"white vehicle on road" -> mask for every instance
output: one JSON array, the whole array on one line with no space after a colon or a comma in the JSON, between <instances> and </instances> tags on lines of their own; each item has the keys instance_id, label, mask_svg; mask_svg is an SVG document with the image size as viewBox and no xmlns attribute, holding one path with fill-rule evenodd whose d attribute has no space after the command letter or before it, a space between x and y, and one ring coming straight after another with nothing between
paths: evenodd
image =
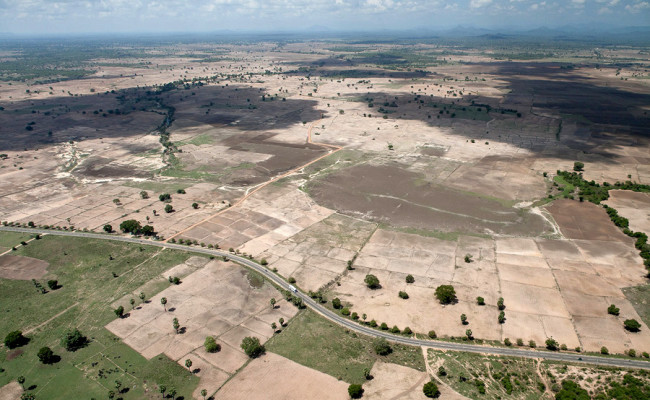
<instances>
[{"instance_id":1,"label":"white vehicle on road","mask_svg":"<svg viewBox=\"0 0 650 400\"><path fill-rule=\"evenodd\" d=\"M292 292L297 293L297 289L292 285L289 285L289 288Z\"/></svg>"}]
</instances>

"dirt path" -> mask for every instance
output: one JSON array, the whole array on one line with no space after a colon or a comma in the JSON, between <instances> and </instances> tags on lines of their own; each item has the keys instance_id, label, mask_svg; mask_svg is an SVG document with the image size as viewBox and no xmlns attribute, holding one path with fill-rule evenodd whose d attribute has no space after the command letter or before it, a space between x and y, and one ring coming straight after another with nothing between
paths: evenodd
<instances>
[{"instance_id":1,"label":"dirt path","mask_svg":"<svg viewBox=\"0 0 650 400\"><path fill-rule=\"evenodd\" d=\"M433 380L441 387L445 389L445 393L446 392L442 398L451 398L461 400L471 400L457 392L450 386L441 380L437 378L437 374L433 370L433 369L429 363L428 358L428 349L425 347L421 347L424 359L427 372L431 378ZM449 397L447 397L447 394L452 395Z\"/></svg>"},{"instance_id":2,"label":"dirt path","mask_svg":"<svg viewBox=\"0 0 650 400\"><path fill-rule=\"evenodd\" d=\"M240 205L250 197L260 190L273 183L295 173L308 166L341 150L344 147L322 143L312 142L312 129L314 125L322 120L322 118L313 122L309 125L306 143L308 143L323 147L330 150L329 152L303 165L297 167L281 175L277 176L258 186L253 190L249 192L244 196L229 207L221 210L218 212L210 216L191 226L180 231L166 239L165 242L169 242L171 239L181 235L186 232L208 221L211 219L224 213L231 209Z\"/></svg>"},{"instance_id":3,"label":"dirt path","mask_svg":"<svg viewBox=\"0 0 650 400\"><path fill-rule=\"evenodd\" d=\"M23 332L24 334L28 334L46 325L55 319L79 304L79 302L75 302L75 303L64 310L58 313L49 319L38 325L32 328L30 328Z\"/></svg>"},{"instance_id":4,"label":"dirt path","mask_svg":"<svg viewBox=\"0 0 650 400\"><path fill-rule=\"evenodd\" d=\"M13 252L13 249L10 248L10 249L2 253L0 253L0 256ZM25 241L25 243L29 243L35 240L35 238L28 239L30 240ZM19 248L17 247L24 246L21 244L19 244L13 247Z\"/></svg>"}]
</instances>

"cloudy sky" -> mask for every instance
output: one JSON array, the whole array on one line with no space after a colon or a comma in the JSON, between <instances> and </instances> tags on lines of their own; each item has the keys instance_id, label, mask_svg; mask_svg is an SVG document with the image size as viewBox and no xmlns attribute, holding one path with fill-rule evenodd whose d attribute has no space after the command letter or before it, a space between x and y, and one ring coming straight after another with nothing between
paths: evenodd
<instances>
[{"instance_id":1,"label":"cloudy sky","mask_svg":"<svg viewBox=\"0 0 650 400\"><path fill-rule=\"evenodd\" d=\"M545 26L552 27L575 25L600 27L612 25L616 27L650 25L650 0L465 0L453 1L431 0L0 0L0 31L18 34L53 34L99 32L199 32L224 30L249 31L283 31L304 30L317 26L337 30L365 30L388 29L404 30L427 27L433 30L452 28L459 25L489 28L507 28L524 29Z\"/></svg>"}]
</instances>

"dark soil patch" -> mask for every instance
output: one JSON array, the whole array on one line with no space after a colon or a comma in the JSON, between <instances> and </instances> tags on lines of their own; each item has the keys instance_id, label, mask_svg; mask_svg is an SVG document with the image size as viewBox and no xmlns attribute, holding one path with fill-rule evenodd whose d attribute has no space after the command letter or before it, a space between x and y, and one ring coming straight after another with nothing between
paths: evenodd
<instances>
[{"instance_id":1,"label":"dark soil patch","mask_svg":"<svg viewBox=\"0 0 650 400\"><path fill-rule=\"evenodd\" d=\"M9 361L10 361L18 357L24 353L25 352L21 349L17 349L10 351L7 353L6 360Z\"/></svg>"},{"instance_id":2,"label":"dark soil patch","mask_svg":"<svg viewBox=\"0 0 650 400\"><path fill-rule=\"evenodd\" d=\"M342 213L359 216L373 220L387 222L395 226L451 232L516 234L521 235L541 235L547 229L547 225L541 217L502 204L498 201L473 195L431 183L422 183L421 175L408 171L398 164L391 165L361 165L336 172L311 185L309 192L320 204L337 210Z\"/></svg>"},{"instance_id":3,"label":"dark soil patch","mask_svg":"<svg viewBox=\"0 0 650 400\"><path fill-rule=\"evenodd\" d=\"M592 203L586 202L581 202L565 199L561 199L556 201L547 208L559 226L561 231L564 236L571 239L594 240L626 242L627 243L632 240L613 224L604 209Z\"/></svg>"},{"instance_id":4,"label":"dark soil patch","mask_svg":"<svg viewBox=\"0 0 650 400\"><path fill-rule=\"evenodd\" d=\"M98 157L94 158L88 159L75 169L74 174L92 178L115 178L130 177L149 178L153 177L151 172L139 170L133 167L121 166L115 165L108 159Z\"/></svg>"},{"instance_id":5,"label":"dark soil patch","mask_svg":"<svg viewBox=\"0 0 650 400\"><path fill-rule=\"evenodd\" d=\"M49 263L45 261L29 257L10 255L6 255L0 256L0 278L20 280L28 280L41 278L46 274Z\"/></svg>"}]
</instances>

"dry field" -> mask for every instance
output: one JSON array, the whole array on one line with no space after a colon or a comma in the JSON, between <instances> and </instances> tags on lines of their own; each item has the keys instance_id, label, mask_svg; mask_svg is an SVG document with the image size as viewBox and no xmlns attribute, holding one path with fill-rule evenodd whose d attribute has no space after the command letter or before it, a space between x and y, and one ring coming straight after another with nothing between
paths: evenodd
<instances>
[{"instance_id":1,"label":"dry field","mask_svg":"<svg viewBox=\"0 0 650 400\"><path fill-rule=\"evenodd\" d=\"M642 193L620 190L609 191L611 197L604 203L618 210L620 215L628 219L630 224L630 229L636 232L641 232L650 233L650 194L646 193Z\"/></svg>"},{"instance_id":2,"label":"dry field","mask_svg":"<svg viewBox=\"0 0 650 400\"><path fill-rule=\"evenodd\" d=\"M348 384L328 375L303 366L278 355L269 352L260 358L254 360L247 365L218 392L217 398L225 400L246 400L250 399L287 400L318 399L331 400L348 399L347 389Z\"/></svg>"},{"instance_id":3,"label":"dry field","mask_svg":"<svg viewBox=\"0 0 650 400\"><path fill-rule=\"evenodd\" d=\"M49 263L35 258L5 254L0 256L0 278L25 280L38 279L42 277L46 274Z\"/></svg>"},{"instance_id":4,"label":"dry field","mask_svg":"<svg viewBox=\"0 0 650 400\"><path fill-rule=\"evenodd\" d=\"M589 351L598 351L602 345L618 353L630 348L650 349L650 333L645 329L638 333L624 331L622 321L629 318L641 319L620 289L644 283L644 271L632 244L591 240L563 240L516 238L485 239L462 235L456 242L378 229L370 239L355 262L355 270L346 273L332 295L351 305L352 310L378 321L423 333L433 330L440 336L464 336L466 329L471 329L476 338L501 341L505 338L531 340L542 343L550 336L572 348L580 346ZM459 303L445 306L439 304L434 296L435 287L442 284L452 284L456 290ZM373 290L367 288L362 280L370 272L379 278L382 288ZM506 322L499 325L497 303L499 296L505 299ZM607 315L607 307L613 303L622 310L619 317ZM406 284L405 278L408 273L415 277L414 284ZM486 306L477 305L476 296L484 297ZM468 325L461 325L460 314L468 316ZM408 292L409 299L398 298L398 291ZM466 254L474 256L471 264L463 261Z\"/></svg>"},{"instance_id":5,"label":"dry field","mask_svg":"<svg viewBox=\"0 0 650 400\"><path fill-rule=\"evenodd\" d=\"M196 390L195 397L203 387L213 393L249 359L240 347L242 339L247 336L258 337L263 344L272 334L271 323L282 317L287 321L298 311L293 305L287 304L273 287L249 276L245 269L232 263L196 258L164 272L163 276L184 276L188 270L196 270L183 278L180 286L173 285L154 296L146 304L130 311L125 318L115 320L105 327L124 340L124 342L148 359L163 353L183 366L186 359L192 359L192 368L202 380ZM207 353L203 346L206 336L213 336L222 347L218 353ZM181 328L178 334L173 330L172 321L174 317L178 318ZM274 297L279 300L274 309L270 309L269 300ZM160 302L162 296L167 299L166 312Z\"/></svg>"},{"instance_id":6,"label":"dry field","mask_svg":"<svg viewBox=\"0 0 650 400\"><path fill-rule=\"evenodd\" d=\"M371 370L371 374L374 378L364 385L364 393L363 398L374 400L400 399L413 400L426 400L427 398L423 393L422 388L424 384L430 380L429 374L406 367L388 363L376 362Z\"/></svg>"}]
</instances>

